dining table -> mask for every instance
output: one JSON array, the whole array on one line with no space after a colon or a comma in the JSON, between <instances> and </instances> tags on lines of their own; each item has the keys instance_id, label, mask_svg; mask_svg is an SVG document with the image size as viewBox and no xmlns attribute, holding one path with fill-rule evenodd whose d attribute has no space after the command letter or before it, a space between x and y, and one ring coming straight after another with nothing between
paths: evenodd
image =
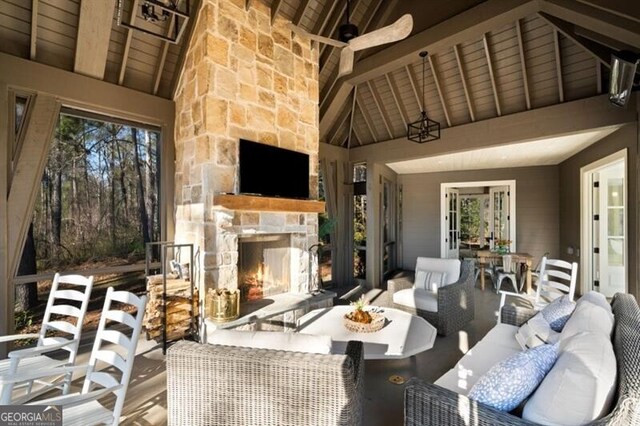
<instances>
[{"instance_id":1,"label":"dining table","mask_svg":"<svg viewBox=\"0 0 640 426\"><path fill-rule=\"evenodd\" d=\"M485 284L485 275L484 277L485 267L491 262L500 261L504 255L510 255L513 261L524 267L524 272L526 276L525 290L527 294L531 293L532 285L532 275L531 275L533 256L528 253L521 252L507 253L501 253L489 250L478 250L476 253L480 270L480 280L481 290L484 290Z\"/></svg>"}]
</instances>

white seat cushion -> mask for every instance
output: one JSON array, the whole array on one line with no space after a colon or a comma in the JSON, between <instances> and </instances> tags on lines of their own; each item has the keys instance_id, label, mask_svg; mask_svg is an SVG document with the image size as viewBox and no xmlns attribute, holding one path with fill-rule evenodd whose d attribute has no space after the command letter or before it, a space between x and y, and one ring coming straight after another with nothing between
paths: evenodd
<instances>
[{"instance_id":1,"label":"white seat cushion","mask_svg":"<svg viewBox=\"0 0 640 426\"><path fill-rule=\"evenodd\" d=\"M450 370L438 379L435 384L463 395L467 395L470 390L473 386L492 366L514 354L522 350L514 337L519 327L506 324L498 324L489 331L481 341L465 354L455 367Z\"/></svg>"},{"instance_id":2,"label":"white seat cushion","mask_svg":"<svg viewBox=\"0 0 640 426\"><path fill-rule=\"evenodd\" d=\"M418 257L416 263L416 271L420 270L427 271L446 273L446 284L453 284L459 280L461 263L459 259L448 259L434 258Z\"/></svg>"},{"instance_id":3,"label":"white seat cushion","mask_svg":"<svg viewBox=\"0 0 640 426\"><path fill-rule=\"evenodd\" d=\"M437 312L438 310L437 293L421 289L416 289L412 288L410 289L406 289L393 293L393 302L407 307L430 312Z\"/></svg>"},{"instance_id":4,"label":"white seat cushion","mask_svg":"<svg viewBox=\"0 0 640 426\"><path fill-rule=\"evenodd\" d=\"M560 355L554 366L525 405L522 418L530 421L546 425L562 424L567 425L582 425L597 419L609 412L615 391L616 379L616 360L611 341L605 334L598 332L587 332L574 335L560 342Z\"/></svg>"},{"instance_id":5,"label":"white seat cushion","mask_svg":"<svg viewBox=\"0 0 640 426\"><path fill-rule=\"evenodd\" d=\"M254 331L247 331L219 329L208 333L207 340L207 344L215 344L244 347L279 350L298 352L324 354L330 354L332 347L332 340L330 336L322 335L314 335L284 332Z\"/></svg>"}]
</instances>

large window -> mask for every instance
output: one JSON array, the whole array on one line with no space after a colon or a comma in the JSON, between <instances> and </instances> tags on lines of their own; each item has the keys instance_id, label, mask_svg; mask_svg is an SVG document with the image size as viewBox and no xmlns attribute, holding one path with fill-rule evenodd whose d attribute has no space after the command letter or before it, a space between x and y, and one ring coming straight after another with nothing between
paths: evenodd
<instances>
[{"instance_id":1,"label":"large window","mask_svg":"<svg viewBox=\"0 0 640 426\"><path fill-rule=\"evenodd\" d=\"M158 129L83 113L63 108L50 146L48 160L41 183L15 283L17 330L24 331L36 326L42 316L51 283L49 279L53 272L76 271L95 276L95 298L110 285L133 291L144 291L144 267L145 243L159 240L160 234L158 189L159 185L158 149L161 135Z\"/></svg>"}]
</instances>

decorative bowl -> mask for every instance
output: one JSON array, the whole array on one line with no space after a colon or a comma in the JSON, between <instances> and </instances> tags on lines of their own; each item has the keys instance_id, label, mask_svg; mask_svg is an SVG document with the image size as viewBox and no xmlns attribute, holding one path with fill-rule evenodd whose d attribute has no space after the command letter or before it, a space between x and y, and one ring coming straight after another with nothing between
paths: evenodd
<instances>
[{"instance_id":1,"label":"decorative bowl","mask_svg":"<svg viewBox=\"0 0 640 426\"><path fill-rule=\"evenodd\" d=\"M344 316L344 324L347 329L352 332L361 333L369 333L378 331L384 327L385 321L385 317L381 313L373 312L369 312L373 320L369 323L363 323L354 321L349 318L349 314Z\"/></svg>"}]
</instances>

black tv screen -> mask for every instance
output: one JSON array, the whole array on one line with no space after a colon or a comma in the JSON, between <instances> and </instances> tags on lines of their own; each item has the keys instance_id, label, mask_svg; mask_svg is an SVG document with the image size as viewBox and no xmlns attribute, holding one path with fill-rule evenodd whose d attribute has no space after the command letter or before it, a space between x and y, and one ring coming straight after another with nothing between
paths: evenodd
<instances>
[{"instance_id":1,"label":"black tv screen","mask_svg":"<svg viewBox=\"0 0 640 426\"><path fill-rule=\"evenodd\" d=\"M265 196L305 199L309 199L309 155L281 148L240 139L239 154L239 189L241 194L255 194Z\"/></svg>"}]
</instances>

